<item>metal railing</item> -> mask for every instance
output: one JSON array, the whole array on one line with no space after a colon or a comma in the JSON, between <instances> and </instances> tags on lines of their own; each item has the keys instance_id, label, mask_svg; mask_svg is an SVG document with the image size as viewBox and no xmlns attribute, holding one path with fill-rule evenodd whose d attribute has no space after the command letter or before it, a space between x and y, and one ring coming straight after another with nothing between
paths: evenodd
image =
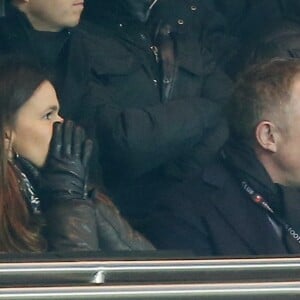
<instances>
[{"instance_id":1,"label":"metal railing","mask_svg":"<svg viewBox=\"0 0 300 300\"><path fill-rule=\"evenodd\" d=\"M142 260L138 261L126 260L89 260L77 261L13 262L6 262L0 263L0 299L128 299L270 299L274 300L281 299L300 299L300 258L261 258L257 259L228 259L182 260Z\"/></svg>"},{"instance_id":2,"label":"metal railing","mask_svg":"<svg viewBox=\"0 0 300 300\"><path fill-rule=\"evenodd\" d=\"M50 299L77 300L82 299L86 300L93 299L217 299L221 300L244 299L252 300L254 299L265 300L270 299L274 300L299 299L300 295L300 281L295 282L287 282L283 283L279 282L257 283L240 283L196 284L167 284L161 285L157 284L139 285L98 286L72 287L57 287L0 289L0 299L11 300L37 300L35 299L43 300Z\"/></svg>"}]
</instances>

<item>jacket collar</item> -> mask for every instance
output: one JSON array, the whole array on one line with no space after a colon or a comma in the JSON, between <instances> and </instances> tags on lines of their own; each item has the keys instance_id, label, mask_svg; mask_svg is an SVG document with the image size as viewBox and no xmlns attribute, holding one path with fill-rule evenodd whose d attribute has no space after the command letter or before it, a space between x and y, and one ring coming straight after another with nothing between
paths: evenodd
<instances>
[{"instance_id":1,"label":"jacket collar","mask_svg":"<svg viewBox=\"0 0 300 300\"><path fill-rule=\"evenodd\" d=\"M222 163L219 162L210 168L204 169L202 177L205 182L217 188L217 192L211 194L211 202L218 211L221 217L230 225L233 230L240 238L243 243L255 254L266 254L273 255L285 253L287 252L276 233L265 212L265 211L252 202L242 190L239 184Z\"/></svg>"},{"instance_id":2,"label":"jacket collar","mask_svg":"<svg viewBox=\"0 0 300 300\"><path fill-rule=\"evenodd\" d=\"M2 19L4 19L9 20L10 24L15 24L15 26L22 28L24 31L24 28L27 32L31 31L35 31L35 30L25 14L19 10L11 4L8 4L7 13L5 17L2 17ZM68 36L73 32L74 28L66 28L61 31L66 33L66 36Z\"/></svg>"}]
</instances>

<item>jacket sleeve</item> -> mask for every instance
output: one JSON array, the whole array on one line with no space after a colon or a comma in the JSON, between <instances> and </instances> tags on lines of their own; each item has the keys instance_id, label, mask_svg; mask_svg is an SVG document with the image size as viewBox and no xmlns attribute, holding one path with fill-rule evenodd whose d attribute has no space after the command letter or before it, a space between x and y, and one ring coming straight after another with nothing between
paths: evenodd
<instances>
[{"instance_id":1,"label":"jacket sleeve","mask_svg":"<svg viewBox=\"0 0 300 300\"><path fill-rule=\"evenodd\" d=\"M96 218L98 231L99 244L102 250L112 250L116 251L127 250L127 251L132 250L138 251L145 250L153 250L155 249L152 244L148 241L140 234L131 227L121 216L118 210L109 198L104 195L99 193L100 192L94 191L93 196L95 203Z\"/></svg>"},{"instance_id":2,"label":"jacket sleeve","mask_svg":"<svg viewBox=\"0 0 300 300\"><path fill-rule=\"evenodd\" d=\"M50 251L60 251L101 250L105 251L138 250L154 250L154 247L141 235L132 229L130 225L120 216L119 212L112 202L105 196L94 190L91 200L56 201L55 205L49 208L46 214L47 227L46 234Z\"/></svg>"},{"instance_id":3,"label":"jacket sleeve","mask_svg":"<svg viewBox=\"0 0 300 300\"><path fill-rule=\"evenodd\" d=\"M213 256L215 251L210 237L209 230L206 225L205 219L196 208L194 204L189 198L186 192L180 188L171 189L173 190L167 192L159 199L161 204L152 215L148 217L148 218L140 228L141 232L149 239L158 250L173 250L192 251L194 254L202 256Z\"/></svg>"},{"instance_id":4,"label":"jacket sleeve","mask_svg":"<svg viewBox=\"0 0 300 300\"><path fill-rule=\"evenodd\" d=\"M214 214L215 210L211 204L210 194L215 190L209 185L203 184L202 179L202 171L196 175L194 174L181 183L174 184L164 191L161 192L156 199L159 204L152 211L139 225L138 230L155 246L157 250L170 250L189 251L198 256L213 256L217 254L216 244L211 231L210 220L214 223L214 218L219 216Z\"/></svg>"},{"instance_id":5,"label":"jacket sleeve","mask_svg":"<svg viewBox=\"0 0 300 300\"><path fill-rule=\"evenodd\" d=\"M83 125L87 128L94 128L94 132L92 135L96 136L103 159L103 167L106 169L105 165L115 168L114 173L118 174L122 177L127 176L134 178L178 156L184 149L192 144L196 144L202 139L205 132L209 129L215 126L216 120L220 119L222 107L210 100L199 97L190 97L175 99L169 102L143 108L124 108L113 103L107 95L107 99L100 103L97 101L89 101L90 105L87 111L87 118L83 118ZM105 97L105 92L102 87L96 84L92 84L89 97L91 99L97 99Z\"/></svg>"},{"instance_id":6,"label":"jacket sleeve","mask_svg":"<svg viewBox=\"0 0 300 300\"><path fill-rule=\"evenodd\" d=\"M96 219L94 204L91 200L73 200L71 201L58 201L45 212L46 222L46 238L48 242L48 247L50 251L62 251L99 250Z\"/></svg>"}]
</instances>

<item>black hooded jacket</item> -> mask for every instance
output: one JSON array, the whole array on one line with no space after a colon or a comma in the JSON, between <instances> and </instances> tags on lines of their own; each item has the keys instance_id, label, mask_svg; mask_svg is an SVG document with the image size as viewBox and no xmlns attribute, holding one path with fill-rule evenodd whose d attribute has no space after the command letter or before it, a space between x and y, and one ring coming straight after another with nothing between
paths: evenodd
<instances>
[{"instance_id":1,"label":"black hooded jacket","mask_svg":"<svg viewBox=\"0 0 300 300\"><path fill-rule=\"evenodd\" d=\"M95 45L98 49L97 54L93 59L93 72L98 90L103 99L100 103L94 102L93 112L97 113L97 125L96 131L102 153L106 184L113 192L123 195L122 200L125 209L129 209L130 205L123 197L134 203L132 207L140 207L154 200L148 198L164 180L180 179L210 159L227 137L227 127L222 121L220 112L231 93L231 82L218 68L209 52L204 48L202 43L195 42L190 36L176 32L169 35L164 26L158 36L149 30L147 23L142 22L128 9L123 9L127 1L87 1L86 17L98 25L97 34L101 46Z\"/></svg>"}]
</instances>

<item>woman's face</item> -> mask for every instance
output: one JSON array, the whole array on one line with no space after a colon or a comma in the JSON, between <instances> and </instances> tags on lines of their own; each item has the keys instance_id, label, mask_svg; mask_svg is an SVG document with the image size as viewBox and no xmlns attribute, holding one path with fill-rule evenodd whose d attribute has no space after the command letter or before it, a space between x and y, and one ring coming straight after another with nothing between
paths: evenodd
<instances>
[{"instance_id":1,"label":"woman's face","mask_svg":"<svg viewBox=\"0 0 300 300\"><path fill-rule=\"evenodd\" d=\"M51 83L45 80L35 91L34 93L22 107L18 110L13 128L9 128L11 136L11 142L12 150L30 161L38 167L42 167L44 164L48 153L50 141L52 136L53 124L55 122L62 122L63 119L58 115L59 105L56 93Z\"/></svg>"}]
</instances>

